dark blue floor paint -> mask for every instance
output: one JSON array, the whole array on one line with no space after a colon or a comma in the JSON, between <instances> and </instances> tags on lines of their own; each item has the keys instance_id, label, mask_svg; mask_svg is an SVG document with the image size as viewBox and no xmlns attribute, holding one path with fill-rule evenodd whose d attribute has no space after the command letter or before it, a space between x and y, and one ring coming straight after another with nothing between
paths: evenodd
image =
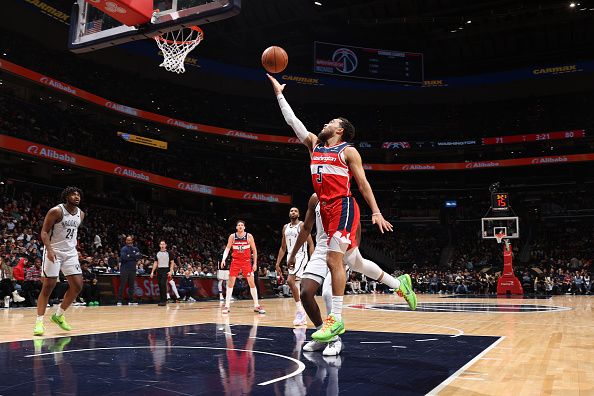
<instances>
[{"instance_id":1,"label":"dark blue floor paint","mask_svg":"<svg viewBox=\"0 0 594 396\"><path fill-rule=\"evenodd\" d=\"M0 384L0 395L49 394L59 395L90 394L100 396L120 394L133 395L325 395L347 394L368 395L422 395L433 389L461 367L496 341L498 337L389 333L350 331L343 336L344 350L340 357L323 357L321 352L300 352L305 336L304 330L261 326L212 324L195 325L7 343L0 344L0 370L3 374ZM304 362L305 368L301 374L260 386L299 370L299 364L289 358ZM307 330L308 340L312 331Z\"/></svg>"}]
</instances>

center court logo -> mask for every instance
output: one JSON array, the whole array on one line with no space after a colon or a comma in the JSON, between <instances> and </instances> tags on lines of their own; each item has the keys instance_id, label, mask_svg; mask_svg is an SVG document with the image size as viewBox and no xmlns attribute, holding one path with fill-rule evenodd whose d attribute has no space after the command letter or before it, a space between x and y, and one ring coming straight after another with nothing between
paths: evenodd
<instances>
[{"instance_id":1,"label":"center court logo","mask_svg":"<svg viewBox=\"0 0 594 396\"><path fill-rule=\"evenodd\" d=\"M124 176L144 181L148 182L150 179L150 177L141 172L139 173L132 169L125 168L118 166L116 166L113 171L113 173L122 176Z\"/></svg>"},{"instance_id":2,"label":"center court logo","mask_svg":"<svg viewBox=\"0 0 594 396\"><path fill-rule=\"evenodd\" d=\"M349 74L356 70L358 65L358 59L356 55L352 50L345 48L339 48L333 53L332 57L332 61L336 63L335 69L340 72L344 74Z\"/></svg>"}]
</instances>

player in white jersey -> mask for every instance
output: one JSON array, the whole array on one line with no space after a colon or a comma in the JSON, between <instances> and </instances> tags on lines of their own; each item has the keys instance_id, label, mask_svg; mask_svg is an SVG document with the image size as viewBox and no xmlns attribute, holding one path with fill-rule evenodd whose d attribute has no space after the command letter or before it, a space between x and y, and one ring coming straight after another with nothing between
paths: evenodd
<instances>
[{"instance_id":1,"label":"player in white jersey","mask_svg":"<svg viewBox=\"0 0 594 396\"><path fill-rule=\"evenodd\" d=\"M66 276L69 287L57 311L52 315L51 320L64 330L68 331L72 329L65 319L64 313L81 291L83 283L82 274L77 251L77 231L84 218L84 214L79 207L82 196L82 191L76 187L66 187L61 194L62 203L50 209L45 217L41 232L41 236L44 246L42 269L43 285L37 303L37 318L33 335L39 336L44 334L43 320L49 298L56 285L60 270Z\"/></svg>"},{"instance_id":2,"label":"player in white jersey","mask_svg":"<svg viewBox=\"0 0 594 396\"><path fill-rule=\"evenodd\" d=\"M302 246L305 240L310 236L315 221L316 227L316 248L307 265L302 278L301 299L308 316L317 329L322 328L323 322L319 307L314 299L317 291L321 284L323 289L322 294L328 314L331 310L332 304L332 284L326 260L328 248L328 236L322 225L318 196L314 193L309 200L308 208L302 228L295 244L296 248ZM358 248L353 255L345 256L345 263L352 271L361 273L384 284L398 291L400 287L400 282L385 272L375 263L362 257ZM331 356L338 355L342 348L342 343L338 335L328 343L312 340L302 348L307 352L323 350L324 356ZM296 259L292 253L288 259L289 266ZM360 241L360 232L356 237Z\"/></svg>"},{"instance_id":3,"label":"player in white jersey","mask_svg":"<svg viewBox=\"0 0 594 396\"><path fill-rule=\"evenodd\" d=\"M289 265L289 273L287 283L291 291L296 304L297 309L293 323L296 326L307 324L306 317L300 298L300 283L302 275L308 260L306 246L302 243L298 249L293 249L302 226L302 222L299 219L299 209L295 207L291 207L289 214L290 222L283 226L281 247L279 249L276 264L276 271L282 279L280 263L286 252L288 257L295 251L295 261L293 265ZM310 257L313 252L313 242L310 236L307 240L307 246L309 246L309 251Z\"/></svg>"}]
</instances>

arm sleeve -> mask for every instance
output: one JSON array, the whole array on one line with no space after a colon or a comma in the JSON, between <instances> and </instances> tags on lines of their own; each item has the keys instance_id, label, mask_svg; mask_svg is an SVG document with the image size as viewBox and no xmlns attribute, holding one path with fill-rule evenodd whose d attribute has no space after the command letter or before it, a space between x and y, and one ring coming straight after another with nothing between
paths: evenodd
<instances>
[{"instance_id":1,"label":"arm sleeve","mask_svg":"<svg viewBox=\"0 0 594 396\"><path fill-rule=\"evenodd\" d=\"M225 262L227 258L228 254L230 250L229 248L225 248L222 259L223 262Z\"/></svg>"},{"instance_id":2,"label":"arm sleeve","mask_svg":"<svg viewBox=\"0 0 594 396\"><path fill-rule=\"evenodd\" d=\"M287 101L281 93L277 97L281 111L286 122L294 131L299 140L303 143L306 138L307 138L309 133L304 125L295 115L293 111Z\"/></svg>"}]
</instances>

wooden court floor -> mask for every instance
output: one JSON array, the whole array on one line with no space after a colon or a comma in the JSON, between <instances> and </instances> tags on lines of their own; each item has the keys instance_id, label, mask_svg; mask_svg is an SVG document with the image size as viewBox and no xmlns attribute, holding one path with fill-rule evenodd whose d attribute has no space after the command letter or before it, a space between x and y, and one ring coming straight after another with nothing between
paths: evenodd
<instances>
[{"instance_id":1,"label":"wooden court floor","mask_svg":"<svg viewBox=\"0 0 594 396\"><path fill-rule=\"evenodd\" d=\"M344 310L347 332L342 339L348 344L348 330L433 334L502 336L502 340L450 377L436 393L443 395L594 395L594 296L558 296L548 299L445 298L439 296L419 295L419 308L430 307L431 309L413 312L403 310L381 309L396 304L401 306L404 300L388 295L359 295L345 297L345 305L355 305ZM84 307L71 307L67 312L67 318L74 329L65 333L46 319L46 338L142 329L223 321L218 301L175 304L159 307L155 305ZM0 342L5 342L31 339L35 316L35 309L3 309L0 313L2 324ZM263 299L262 304L268 313L259 317L258 324L265 326L292 327L294 308L293 299ZM237 301L231 305L230 323L253 325L255 314L251 312L251 301ZM516 309L517 305L525 306L526 312ZM47 310L50 314L55 311L55 307ZM483 311L485 307L496 311Z\"/></svg>"}]
</instances>

